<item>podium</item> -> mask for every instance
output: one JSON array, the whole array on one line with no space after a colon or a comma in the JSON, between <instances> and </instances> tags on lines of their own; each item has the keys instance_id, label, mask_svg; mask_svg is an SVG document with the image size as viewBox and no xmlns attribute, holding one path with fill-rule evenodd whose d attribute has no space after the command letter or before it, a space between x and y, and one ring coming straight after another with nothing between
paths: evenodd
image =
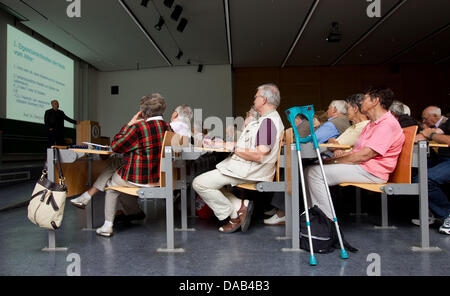
<instances>
[{"instance_id":1,"label":"podium","mask_svg":"<svg viewBox=\"0 0 450 296\"><path fill-rule=\"evenodd\" d=\"M109 137L101 137L101 129L99 123L95 121L86 120L80 122L76 127L76 145L83 145L83 142L88 142L103 145L109 145Z\"/></svg>"}]
</instances>

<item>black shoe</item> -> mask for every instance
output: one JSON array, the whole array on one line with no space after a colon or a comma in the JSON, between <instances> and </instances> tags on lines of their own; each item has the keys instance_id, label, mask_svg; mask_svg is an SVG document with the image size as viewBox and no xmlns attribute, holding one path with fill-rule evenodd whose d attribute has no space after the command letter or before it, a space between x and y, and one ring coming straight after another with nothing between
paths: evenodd
<instances>
[{"instance_id":1,"label":"black shoe","mask_svg":"<svg viewBox=\"0 0 450 296\"><path fill-rule=\"evenodd\" d=\"M136 214L126 215L122 213L123 214L116 215L114 220L114 224L124 223L128 223L132 221L141 220L145 219L146 217L145 213L141 211L142 212L140 212Z\"/></svg>"}]
</instances>

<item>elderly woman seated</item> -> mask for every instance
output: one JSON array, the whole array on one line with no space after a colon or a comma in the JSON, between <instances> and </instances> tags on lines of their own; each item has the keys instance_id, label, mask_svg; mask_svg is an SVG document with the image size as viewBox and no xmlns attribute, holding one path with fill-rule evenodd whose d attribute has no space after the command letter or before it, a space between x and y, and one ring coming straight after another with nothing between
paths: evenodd
<instances>
[{"instance_id":1,"label":"elderly woman seated","mask_svg":"<svg viewBox=\"0 0 450 296\"><path fill-rule=\"evenodd\" d=\"M370 88L365 93L364 99L361 103L361 112L367 116L370 121L362 131L355 144L351 152L345 152L341 156L328 159L324 161L325 164L323 168L329 187L344 182L367 183L383 183L387 181L390 175L394 170L405 139L404 134L397 120L388 110L393 100L393 93L390 89L384 88ZM306 168L306 183L311 206L317 205L331 220L333 217L320 167L316 165Z\"/></svg>"},{"instance_id":2,"label":"elderly woman seated","mask_svg":"<svg viewBox=\"0 0 450 296\"><path fill-rule=\"evenodd\" d=\"M366 115L361 112L361 103L364 99L364 94L354 94L346 99L347 107L347 114L348 118L353 124L348 128L336 139L332 138L328 140L328 143L346 145L353 146L364 128L369 122ZM334 156L337 157L342 156L346 152L352 151L349 149L345 150L341 149L332 149L332 148L328 150L334 151Z\"/></svg>"}]
</instances>

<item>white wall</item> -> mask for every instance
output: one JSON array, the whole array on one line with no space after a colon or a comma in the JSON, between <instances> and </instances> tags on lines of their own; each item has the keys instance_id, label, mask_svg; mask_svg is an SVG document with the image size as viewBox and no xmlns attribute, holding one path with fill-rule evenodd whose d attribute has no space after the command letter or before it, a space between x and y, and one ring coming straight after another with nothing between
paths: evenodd
<instances>
[{"instance_id":1,"label":"white wall","mask_svg":"<svg viewBox=\"0 0 450 296\"><path fill-rule=\"evenodd\" d=\"M143 95L158 92L165 98L167 106L164 118L168 122L174 108L181 104L186 104L194 108L202 108L203 121L207 116L219 116L225 124L225 117L232 116L232 74L230 65L203 66L203 71L199 73L196 66L171 67L128 71L100 72L90 73L89 77L91 86L89 92L96 95L90 98L90 120L98 121L101 127L102 136L113 137L123 125L127 124L134 114L139 111L139 101ZM114 84L119 86L119 95L111 95L111 88Z\"/></svg>"}]
</instances>

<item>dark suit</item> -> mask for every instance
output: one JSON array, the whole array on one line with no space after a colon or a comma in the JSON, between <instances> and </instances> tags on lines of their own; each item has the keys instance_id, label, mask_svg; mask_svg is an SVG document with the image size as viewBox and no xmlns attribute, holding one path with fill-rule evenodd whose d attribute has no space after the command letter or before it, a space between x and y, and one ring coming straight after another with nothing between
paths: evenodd
<instances>
[{"instance_id":1,"label":"dark suit","mask_svg":"<svg viewBox=\"0 0 450 296\"><path fill-rule=\"evenodd\" d=\"M64 145L64 119L76 125L77 121L70 118L66 116L62 110L54 110L53 108L46 110L44 119L48 134L48 147L51 147L53 145Z\"/></svg>"}]
</instances>

